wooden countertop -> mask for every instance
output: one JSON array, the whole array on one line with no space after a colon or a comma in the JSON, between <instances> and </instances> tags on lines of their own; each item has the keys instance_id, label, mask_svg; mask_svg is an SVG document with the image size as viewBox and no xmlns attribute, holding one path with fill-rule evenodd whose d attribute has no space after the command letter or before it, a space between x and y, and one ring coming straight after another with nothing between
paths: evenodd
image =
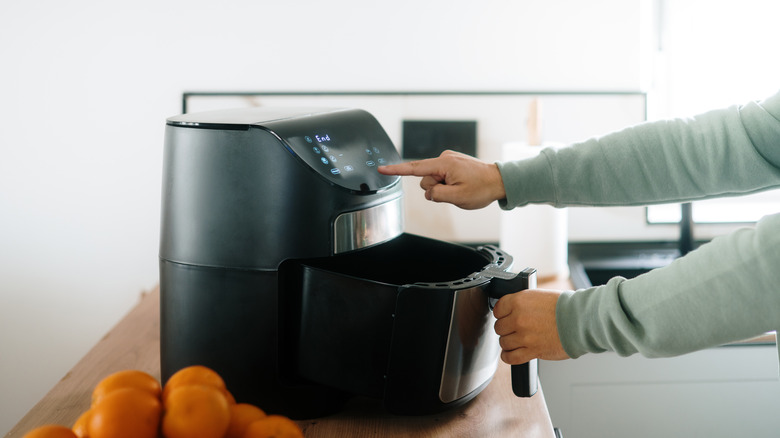
<instances>
[{"instance_id":1,"label":"wooden countertop","mask_svg":"<svg viewBox=\"0 0 780 438\"><path fill-rule=\"evenodd\" d=\"M511 391L510 367L500 361L497 372L488 387L472 401L463 407L441 414L416 417L393 416L383 411L379 401L355 399L339 414L318 419L299 422L307 437L355 436L366 437L436 437L440 436L477 437L501 436L526 437L551 437L555 435L541 388L532 398L516 398ZM80 360L70 372L6 434L5 438L20 438L28 431L42 424L59 424L71 426L80 414L89 407L92 388L104 377L113 372L124 369L140 369L160 379L159 330L159 289L143 294L139 303ZM540 282L539 287L564 287L565 282Z\"/></svg>"}]
</instances>

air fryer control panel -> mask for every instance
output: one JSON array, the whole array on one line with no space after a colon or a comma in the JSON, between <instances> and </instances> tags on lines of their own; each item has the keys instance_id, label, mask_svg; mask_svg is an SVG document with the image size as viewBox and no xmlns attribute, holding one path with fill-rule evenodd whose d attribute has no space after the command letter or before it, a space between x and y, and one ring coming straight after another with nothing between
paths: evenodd
<instances>
[{"instance_id":1,"label":"air fryer control panel","mask_svg":"<svg viewBox=\"0 0 780 438\"><path fill-rule=\"evenodd\" d=\"M378 173L377 166L398 163L401 159L392 142L376 120L368 113L358 110L345 110L308 117L296 118L294 122L286 120L264 123L260 126L269 130L282 139L289 150L313 170L333 184L360 193L374 193L395 184L399 180L399 176L389 176Z\"/></svg>"}]
</instances>

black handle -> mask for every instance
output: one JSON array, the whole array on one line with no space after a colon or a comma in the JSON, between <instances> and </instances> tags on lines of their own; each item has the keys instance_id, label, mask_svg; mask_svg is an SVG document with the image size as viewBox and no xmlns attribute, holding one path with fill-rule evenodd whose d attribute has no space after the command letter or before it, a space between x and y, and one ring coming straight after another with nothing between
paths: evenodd
<instances>
[{"instance_id":1,"label":"black handle","mask_svg":"<svg viewBox=\"0 0 780 438\"><path fill-rule=\"evenodd\" d=\"M493 277L488 287L488 293L491 309L498 300L505 295L517 292L523 290L536 287L536 270L532 268L526 268L516 275L508 273L499 277ZM519 397L531 397L538 391L538 366L537 359L533 359L528 362L511 366L512 388L514 394Z\"/></svg>"},{"instance_id":2,"label":"black handle","mask_svg":"<svg viewBox=\"0 0 780 438\"><path fill-rule=\"evenodd\" d=\"M528 362L511 366L511 376L513 393L518 397L531 397L538 391L538 366L537 359L533 359Z\"/></svg>"}]
</instances>

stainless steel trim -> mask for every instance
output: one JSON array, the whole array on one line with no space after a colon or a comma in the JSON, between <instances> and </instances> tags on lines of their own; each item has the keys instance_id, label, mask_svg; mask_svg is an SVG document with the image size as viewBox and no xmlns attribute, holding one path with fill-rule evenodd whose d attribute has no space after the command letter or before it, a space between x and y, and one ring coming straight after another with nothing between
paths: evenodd
<instances>
[{"instance_id":1,"label":"stainless steel trim","mask_svg":"<svg viewBox=\"0 0 780 438\"><path fill-rule=\"evenodd\" d=\"M450 403L467 395L492 378L497 367L500 348L498 337L493 328L495 320L488 306L487 294L481 286L455 291L453 306L438 398L444 403Z\"/></svg>"},{"instance_id":2,"label":"stainless steel trim","mask_svg":"<svg viewBox=\"0 0 780 438\"><path fill-rule=\"evenodd\" d=\"M389 240L403 233L403 217L402 198L398 197L382 204L361 210L341 214L334 220L334 254L345 252L369 246Z\"/></svg>"}]
</instances>

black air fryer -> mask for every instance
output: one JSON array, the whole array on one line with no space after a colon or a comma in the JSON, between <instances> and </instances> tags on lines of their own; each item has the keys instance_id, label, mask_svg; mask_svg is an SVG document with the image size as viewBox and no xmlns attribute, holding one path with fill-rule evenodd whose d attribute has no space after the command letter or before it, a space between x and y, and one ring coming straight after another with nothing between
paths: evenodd
<instances>
[{"instance_id":1,"label":"black air fryer","mask_svg":"<svg viewBox=\"0 0 780 438\"><path fill-rule=\"evenodd\" d=\"M359 110L251 108L182 115L168 119L165 140L160 258L161 326L161 360L163 381L182 367L201 363L219 372L238 401L252 403L269 412L297 418L312 418L338 411L346 400L357 395L381 399L389 413L416 415L432 413L467 403L486 387L495 372L500 348L493 329L492 304L502 295L535 286L535 273L531 268L515 274L508 271L513 259L494 246L473 248L403 233L402 192L399 177L380 175L376 166L400 162L399 154L380 125L369 113ZM513 387L517 395L530 396L536 391L536 363L513 366Z\"/></svg>"}]
</instances>

